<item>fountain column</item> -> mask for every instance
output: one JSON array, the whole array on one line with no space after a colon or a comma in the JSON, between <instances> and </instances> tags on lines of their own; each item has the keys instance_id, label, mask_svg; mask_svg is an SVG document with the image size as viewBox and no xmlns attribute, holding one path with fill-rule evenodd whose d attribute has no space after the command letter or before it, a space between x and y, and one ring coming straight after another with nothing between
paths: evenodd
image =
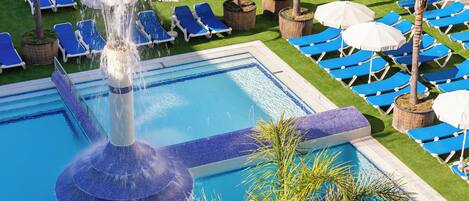
<instances>
[{"instance_id":1,"label":"fountain column","mask_svg":"<svg viewBox=\"0 0 469 201\"><path fill-rule=\"evenodd\" d=\"M106 66L106 73L108 77L109 94L110 120L111 124L110 141L114 146L129 146L135 142L134 115L134 106L132 78L132 66L136 65L136 59L132 57L133 55L129 45L126 47L112 47L112 45L108 44L105 49L103 55L106 55L102 65Z\"/></svg>"}]
</instances>

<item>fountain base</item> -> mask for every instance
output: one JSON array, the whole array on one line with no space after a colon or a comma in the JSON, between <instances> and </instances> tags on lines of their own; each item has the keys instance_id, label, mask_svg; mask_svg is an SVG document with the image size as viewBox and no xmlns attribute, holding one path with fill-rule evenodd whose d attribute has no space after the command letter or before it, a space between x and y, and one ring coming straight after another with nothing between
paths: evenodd
<instances>
[{"instance_id":1,"label":"fountain base","mask_svg":"<svg viewBox=\"0 0 469 201\"><path fill-rule=\"evenodd\" d=\"M107 142L103 143L98 143L86 151L66 168L59 177L56 183L56 197L58 201L112 201L116 200L123 201L127 200L146 201L180 201L185 200L190 196L193 186L193 181L192 177L185 166L166 156L157 150L153 149L150 145L138 141L131 145L120 147Z\"/></svg>"}]
</instances>

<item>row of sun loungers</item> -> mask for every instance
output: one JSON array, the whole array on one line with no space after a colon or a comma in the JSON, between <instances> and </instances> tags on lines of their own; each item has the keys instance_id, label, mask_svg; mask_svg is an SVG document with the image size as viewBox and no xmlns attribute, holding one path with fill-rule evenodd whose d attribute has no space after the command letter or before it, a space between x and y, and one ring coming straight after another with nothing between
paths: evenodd
<instances>
[{"instance_id":1,"label":"row of sun loungers","mask_svg":"<svg viewBox=\"0 0 469 201\"><path fill-rule=\"evenodd\" d=\"M0 73L2 73L2 70L8 68L18 67L22 67L24 69L26 68L25 61L24 63L17 51L14 47L12 39L10 34L5 32L4 33L0 33Z\"/></svg>"},{"instance_id":2,"label":"row of sun loungers","mask_svg":"<svg viewBox=\"0 0 469 201\"><path fill-rule=\"evenodd\" d=\"M398 72L384 80L390 67L386 60L369 51L361 50L346 56L323 60L324 53L336 51L344 51L340 48L342 43L339 29L328 28L320 33L287 40L288 42L299 49L299 51L307 56L320 55L317 62L320 68L324 69L333 78L342 82L358 95L364 98L366 102L386 114L390 113L394 107L394 99L398 96L410 92L410 75L405 72ZM451 52L446 46L436 43L436 40L431 35L425 34L422 41L422 50L424 57L432 60L437 60L443 57L450 57ZM411 23L405 20L401 20L400 16L394 12L390 12L389 14L377 20L376 21L396 27L404 33L409 33L413 28ZM412 50L412 43L409 42L399 49L394 51L388 51L384 53L397 61L401 61L405 64L407 57L410 57ZM371 76L377 80L370 83L352 86L359 77L370 76L370 63L372 60ZM418 93L428 93L428 88L422 83L418 82ZM349 47L344 43L344 49Z\"/></svg>"},{"instance_id":3,"label":"row of sun loungers","mask_svg":"<svg viewBox=\"0 0 469 201\"><path fill-rule=\"evenodd\" d=\"M322 32L317 34L310 35L297 38L288 39L288 42L299 49L301 53L309 57L318 57L315 62L320 62L324 57L328 53L338 51L345 55L344 50L350 48L347 44L342 41L342 37L338 35L340 35L340 30L332 28L328 28ZM401 16L394 12L390 12L389 14L380 19L376 20L378 22L393 26L404 34L410 33L413 27L412 23L406 20L401 20ZM354 51L352 47L350 52Z\"/></svg>"},{"instance_id":4,"label":"row of sun loungers","mask_svg":"<svg viewBox=\"0 0 469 201\"><path fill-rule=\"evenodd\" d=\"M196 13L192 13L188 6L179 6L175 7L174 14L171 19L176 23L172 23L176 26L184 33L184 37L187 42L193 37L204 36L210 38L214 34L225 33L223 32L231 33L232 29L219 20L214 14L208 3L203 3L199 4L196 4L194 8Z\"/></svg>"},{"instance_id":5,"label":"row of sun loungers","mask_svg":"<svg viewBox=\"0 0 469 201\"><path fill-rule=\"evenodd\" d=\"M52 9L55 13L59 7L75 7L77 6L77 2L74 0L40 0L40 8L41 10ZM35 14L35 10L34 5L35 0L25 0L30 6L31 10L31 14L34 15Z\"/></svg>"},{"instance_id":6,"label":"row of sun loungers","mask_svg":"<svg viewBox=\"0 0 469 201\"><path fill-rule=\"evenodd\" d=\"M396 2L399 6L405 9L411 14L413 14L412 10L414 9L415 5L415 0L400 0ZM427 2L427 6L429 5L433 5L433 6L438 8L438 4L442 1L440 0L428 0Z\"/></svg>"}]
</instances>

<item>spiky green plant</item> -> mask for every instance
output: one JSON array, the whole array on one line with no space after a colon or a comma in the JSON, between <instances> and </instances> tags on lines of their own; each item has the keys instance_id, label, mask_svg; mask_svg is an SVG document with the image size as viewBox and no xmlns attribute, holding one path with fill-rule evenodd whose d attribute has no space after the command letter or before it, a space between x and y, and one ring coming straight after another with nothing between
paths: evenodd
<instances>
[{"instance_id":1,"label":"spiky green plant","mask_svg":"<svg viewBox=\"0 0 469 201\"><path fill-rule=\"evenodd\" d=\"M318 153L310 160L300 154L299 151L304 138L304 133L297 129L297 121L293 118L285 118L282 114L277 121L259 122L251 137L252 137L257 145L257 147L249 158L248 164L255 164L246 170L248 174L244 184L250 183L247 200L265 201L284 200L302 201L313 200L409 200L410 194L401 190L399 183L395 183L391 180L383 175L378 175L370 174L354 177L351 172L351 166L344 163L338 163L336 160L340 153L332 153L325 149Z\"/></svg>"}]
</instances>

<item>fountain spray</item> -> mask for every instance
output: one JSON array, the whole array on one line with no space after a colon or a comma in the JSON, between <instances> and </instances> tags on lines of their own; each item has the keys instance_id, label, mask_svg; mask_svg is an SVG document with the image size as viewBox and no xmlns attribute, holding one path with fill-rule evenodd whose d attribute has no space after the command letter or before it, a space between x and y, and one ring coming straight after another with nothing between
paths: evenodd
<instances>
[{"instance_id":1,"label":"fountain spray","mask_svg":"<svg viewBox=\"0 0 469 201\"><path fill-rule=\"evenodd\" d=\"M95 144L76 159L62 172L56 183L56 196L58 201L105 201L110 200L128 201L132 200L141 201L181 201L190 196L193 186L193 180L185 165L145 143L137 141L135 137L134 116L133 76L139 64L139 57L137 49L131 39L130 24L134 18L132 14L136 0L93 0L93 5L100 1L101 9L105 23L107 34L107 43L101 55L101 68L108 80L111 128L108 141Z\"/></svg>"}]
</instances>

